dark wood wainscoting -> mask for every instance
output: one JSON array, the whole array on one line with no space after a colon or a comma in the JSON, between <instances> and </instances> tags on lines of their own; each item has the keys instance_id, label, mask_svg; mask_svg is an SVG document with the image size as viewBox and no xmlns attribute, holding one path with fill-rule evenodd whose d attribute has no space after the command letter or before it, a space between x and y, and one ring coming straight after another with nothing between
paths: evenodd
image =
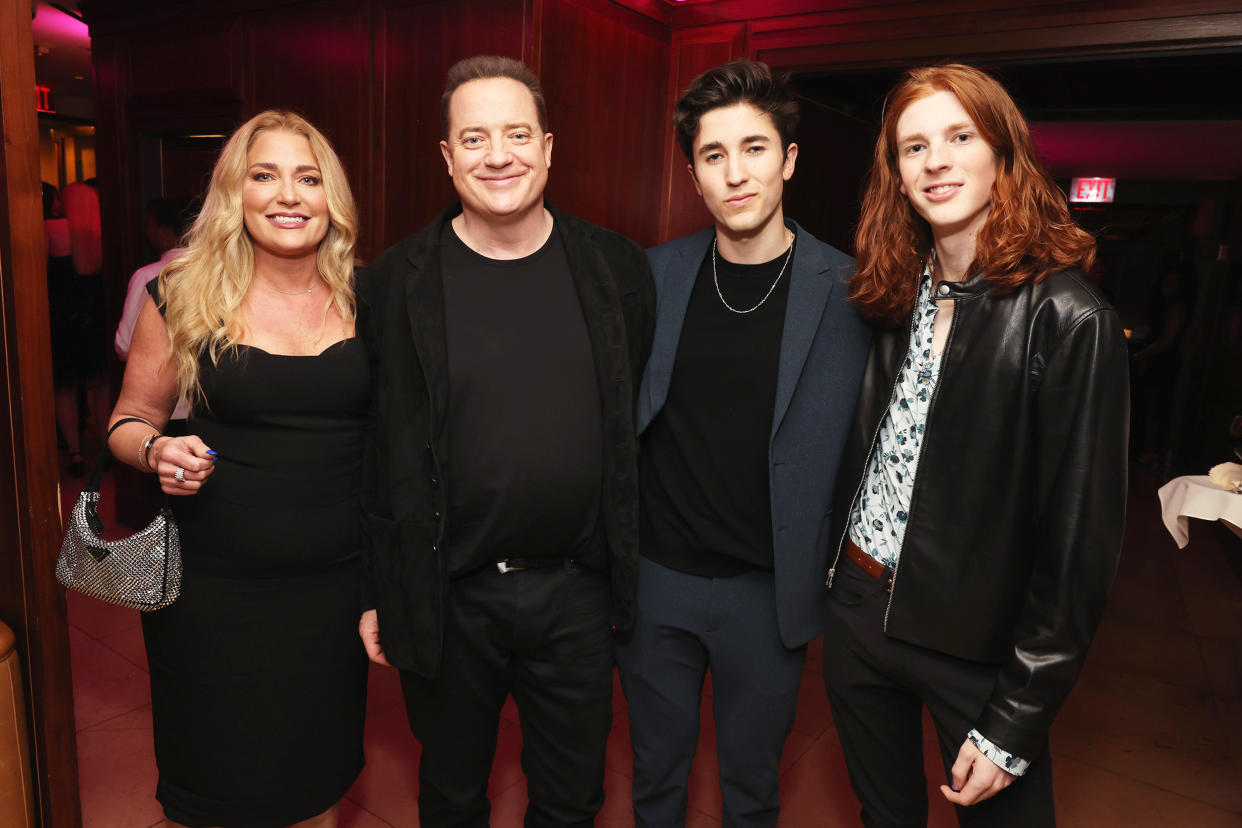
<instances>
[{"instance_id":1,"label":"dark wood wainscoting","mask_svg":"<svg viewBox=\"0 0 1242 828\"><path fill-rule=\"evenodd\" d=\"M60 536L57 453L53 411L44 238L36 118L30 94L35 82L29 3L22 0L0 0L0 154L0 595L0 619L14 630L21 663L40 824L48 828L69 828L79 823L74 717L64 592L53 577Z\"/></svg>"}]
</instances>

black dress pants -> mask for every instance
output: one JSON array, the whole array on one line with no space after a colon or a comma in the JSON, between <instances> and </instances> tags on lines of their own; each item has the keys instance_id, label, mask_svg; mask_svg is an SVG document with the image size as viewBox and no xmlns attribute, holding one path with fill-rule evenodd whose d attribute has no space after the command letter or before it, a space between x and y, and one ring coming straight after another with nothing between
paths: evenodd
<instances>
[{"instance_id":1,"label":"black dress pants","mask_svg":"<svg viewBox=\"0 0 1242 828\"><path fill-rule=\"evenodd\" d=\"M842 743L852 787L862 803L861 821L869 828L923 828L927 825L928 805L922 746L922 706L927 706L937 730L946 783L951 784L950 770L960 749L992 691L998 667L965 660L890 638L882 630L889 596L878 581L842 555L829 597L824 640L823 673L835 723ZM960 826L1042 827L1055 825L1050 757L1046 741L1028 769L1005 790L972 806L955 808Z\"/></svg>"},{"instance_id":2,"label":"black dress pants","mask_svg":"<svg viewBox=\"0 0 1242 828\"><path fill-rule=\"evenodd\" d=\"M426 828L489 825L490 804L486 795L502 705L511 692L518 706L523 742L521 759L530 801L524 822L527 827L591 825L602 804L606 744L611 725L613 643L610 619L610 592L607 577L572 563L504 574L491 567L449 584L442 669L433 681L402 670L402 686L411 730L422 745L419 800L420 824Z\"/></svg>"}]
</instances>

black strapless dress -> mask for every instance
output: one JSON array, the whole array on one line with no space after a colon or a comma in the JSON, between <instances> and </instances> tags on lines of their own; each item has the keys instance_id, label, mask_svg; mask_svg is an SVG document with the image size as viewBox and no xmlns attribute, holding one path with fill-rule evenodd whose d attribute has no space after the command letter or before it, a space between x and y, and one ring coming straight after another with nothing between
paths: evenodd
<instances>
[{"instance_id":1,"label":"black strapless dress","mask_svg":"<svg viewBox=\"0 0 1242 828\"><path fill-rule=\"evenodd\" d=\"M207 405L190 417L188 428L219 454L215 471L197 495L171 498L181 532L185 564L182 593L174 606L142 617L151 681L155 749L159 775L157 795L169 819L191 826L265 828L288 825L324 811L344 795L362 769L367 662L357 631L361 599L359 507L362 432L371 393L368 361L360 340L352 337L310 357L279 356L248 346L214 366L204 357L200 373Z\"/></svg>"}]
</instances>

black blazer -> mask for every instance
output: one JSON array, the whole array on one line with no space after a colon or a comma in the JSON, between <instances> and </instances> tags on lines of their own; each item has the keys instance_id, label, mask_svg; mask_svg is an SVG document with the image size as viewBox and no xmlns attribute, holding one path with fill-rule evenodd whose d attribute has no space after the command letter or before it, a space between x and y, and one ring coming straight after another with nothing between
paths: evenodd
<instances>
[{"instance_id":1,"label":"black blazer","mask_svg":"<svg viewBox=\"0 0 1242 828\"><path fill-rule=\"evenodd\" d=\"M440 268L439 241L443 225L461 212L460 204L448 208L425 229L393 246L359 276L357 328L370 354L375 389L364 452L363 545L365 608L377 609L381 643L392 665L429 677L438 674L443 640L446 576L442 551L453 472L447 449L448 371L443 283ZM641 248L624 237L568 215L547 204L562 239L587 326L601 401L604 452L600 512L607 548L616 626L623 629L633 624L638 526L637 452L633 412L641 370L649 351L654 321L654 290L649 266Z\"/></svg>"}]
</instances>

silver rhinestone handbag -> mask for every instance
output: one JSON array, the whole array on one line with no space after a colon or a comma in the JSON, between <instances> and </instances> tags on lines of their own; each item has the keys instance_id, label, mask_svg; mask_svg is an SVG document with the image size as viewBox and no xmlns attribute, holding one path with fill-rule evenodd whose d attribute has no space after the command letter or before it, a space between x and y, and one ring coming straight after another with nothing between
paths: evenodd
<instances>
[{"instance_id":1,"label":"silver rhinestone handbag","mask_svg":"<svg viewBox=\"0 0 1242 828\"><path fill-rule=\"evenodd\" d=\"M177 599L181 588L182 560L179 533L173 514L166 503L148 526L130 536L116 540L103 540L104 527L97 510L100 497L100 486L109 455L105 438L105 446L70 515L56 566L56 579L67 587L106 602L143 611L153 611L169 606ZM110 432L123 423L142 420L125 418L116 423Z\"/></svg>"}]
</instances>

